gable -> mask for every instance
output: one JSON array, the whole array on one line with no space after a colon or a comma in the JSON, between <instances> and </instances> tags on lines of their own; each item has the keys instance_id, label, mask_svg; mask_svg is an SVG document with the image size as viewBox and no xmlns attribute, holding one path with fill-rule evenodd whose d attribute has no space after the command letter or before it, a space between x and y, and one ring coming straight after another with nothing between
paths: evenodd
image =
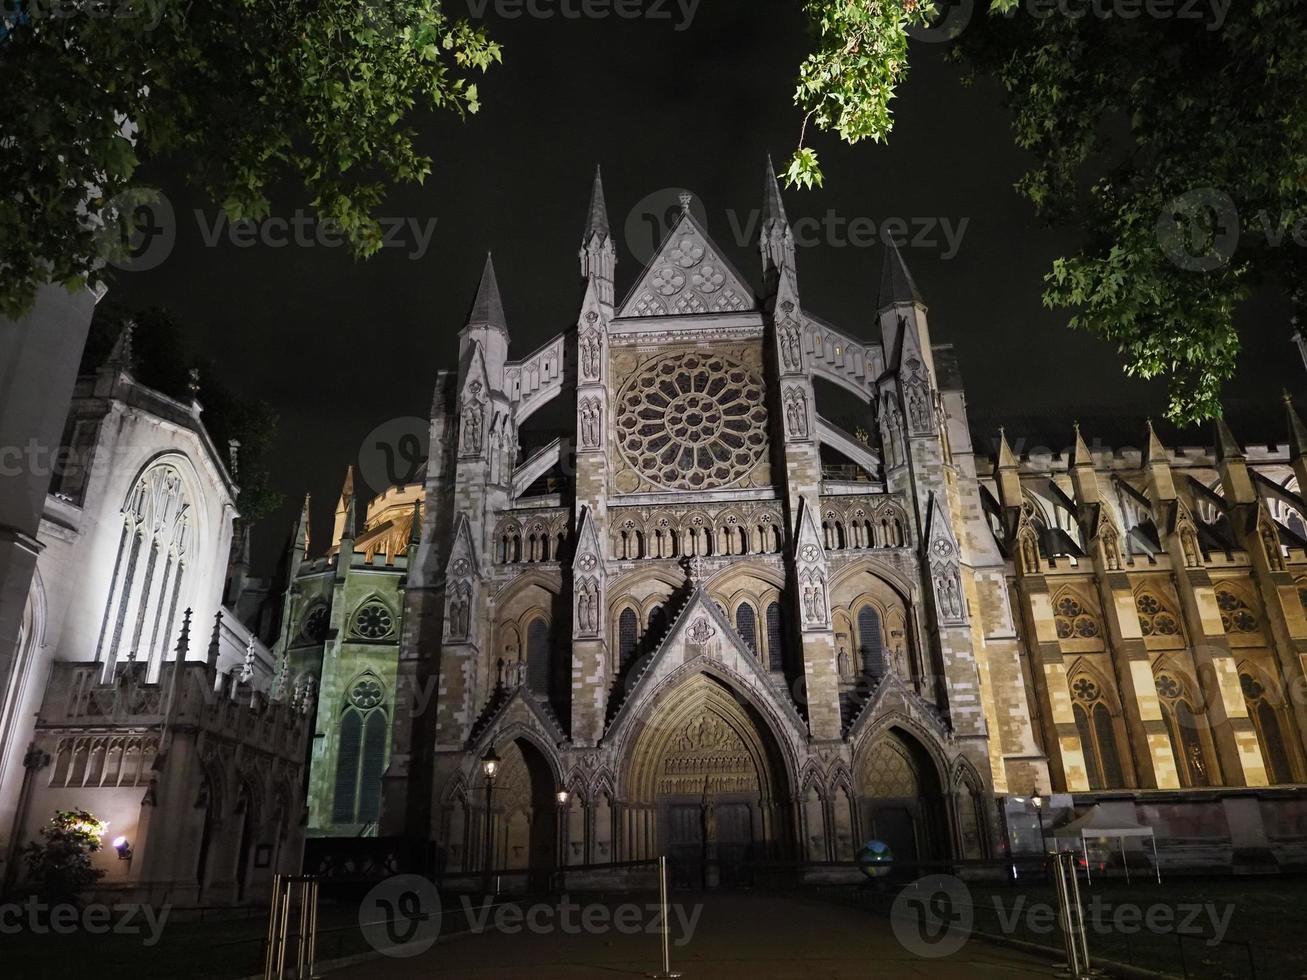
<instances>
[{"instance_id":1,"label":"gable","mask_svg":"<svg viewBox=\"0 0 1307 980\"><path fill-rule=\"evenodd\" d=\"M619 314L623 317L642 317L740 312L756 309L753 291L730 264L687 209L661 246L657 255L644 270L638 283L628 295Z\"/></svg>"}]
</instances>

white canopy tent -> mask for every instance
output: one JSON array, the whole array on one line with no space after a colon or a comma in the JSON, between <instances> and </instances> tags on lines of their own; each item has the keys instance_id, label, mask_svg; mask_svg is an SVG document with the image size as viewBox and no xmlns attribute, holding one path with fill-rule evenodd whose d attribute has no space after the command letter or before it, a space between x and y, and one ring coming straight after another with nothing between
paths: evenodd
<instances>
[{"instance_id":1,"label":"white canopy tent","mask_svg":"<svg viewBox=\"0 0 1307 980\"><path fill-rule=\"evenodd\" d=\"M1092 883L1087 846L1088 839L1119 839L1127 883L1130 879L1128 863L1125 857L1125 838L1149 838L1152 844L1155 871L1159 885L1161 881L1154 829L1109 814L1100 804L1095 804L1087 813L1052 832L1055 840L1079 840L1084 855L1087 879Z\"/></svg>"}]
</instances>

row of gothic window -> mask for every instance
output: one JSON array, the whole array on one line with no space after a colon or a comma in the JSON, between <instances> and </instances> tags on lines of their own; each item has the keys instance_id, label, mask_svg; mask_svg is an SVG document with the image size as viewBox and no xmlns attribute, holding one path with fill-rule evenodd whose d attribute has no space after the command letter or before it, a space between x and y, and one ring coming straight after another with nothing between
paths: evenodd
<instances>
[{"instance_id":1,"label":"row of gothic window","mask_svg":"<svg viewBox=\"0 0 1307 980\"><path fill-rule=\"evenodd\" d=\"M565 553L567 537L565 529L534 528L524 532L513 524L501 529L496 545L497 552L496 557L499 563L528 563L560 561Z\"/></svg>"},{"instance_id":2,"label":"row of gothic window","mask_svg":"<svg viewBox=\"0 0 1307 980\"><path fill-rule=\"evenodd\" d=\"M1124 788L1126 783L1121 762L1121 741L1118 736L1124 729L1100 685L1086 673L1071 679L1074 718L1080 739L1091 790ZM1204 744L1205 721L1195 707L1186 683L1176 674L1165 670L1155 674L1155 685L1181 785L1186 787L1215 785L1209 762L1209 747ZM1264 686L1247 671L1241 671L1240 678L1248 713L1256 731L1270 784L1293 782L1285 732L1276 709L1267 698Z\"/></svg>"},{"instance_id":3,"label":"row of gothic window","mask_svg":"<svg viewBox=\"0 0 1307 980\"><path fill-rule=\"evenodd\" d=\"M878 522L865 517L846 520L829 513L822 522L822 530L825 547L830 550L904 547L908 543L903 519L897 513L892 516L881 516Z\"/></svg>"},{"instance_id":4,"label":"row of gothic window","mask_svg":"<svg viewBox=\"0 0 1307 980\"><path fill-rule=\"evenodd\" d=\"M381 640L393 637L396 631L395 617L389 608L378 599L362 603L350 618L350 635L369 640ZM302 619L300 633L304 640L313 643L322 643L326 637L330 621L330 613L326 603L319 602L309 609Z\"/></svg>"},{"instance_id":5,"label":"row of gothic window","mask_svg":"<svg viewBox=\"0 0 1307 980\"><path fill-rule=\"evenodd\" d=\"M631 521L624 522L613 534L614 554L623 559L666 558L721 555L774 554L782 551L782 531L778 524L768 519L751 526L728 520L728 524L715 528L708 524L693 524L678 528L669 521L660 521L650 530Z\"/></svg>"},{"instance_id":6,"label":"row of gothic window","mask_svg":"<svg viewBox=\"0 0 1307 980\"><path fill-rule=\"evenodd\" d=\"M1101 633L1099 622L1087 605L1075 593L1063 592L1056 601L1054 610L1057 635L1063 639L1088 639L1098 637ZM1144 636L1181 636L1179 619L1175 612L1152 591L1140 591L1134 598L1141 631ZM1260 629L1260 619L1245 600L1234 590L1226 586L1217 585L1215 592L1224 630L1227 634L1254 633ZM1307 610L1307 587L1299 590L1300 599Z\"/></svg>"}]
</instances>

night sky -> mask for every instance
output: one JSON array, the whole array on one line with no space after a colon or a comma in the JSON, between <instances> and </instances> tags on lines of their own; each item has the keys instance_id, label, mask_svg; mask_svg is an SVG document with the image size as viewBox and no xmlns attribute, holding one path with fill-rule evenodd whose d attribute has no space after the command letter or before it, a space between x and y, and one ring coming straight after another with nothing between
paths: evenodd
<instances>
[{"instance_id":1,"label":"night sky","mask_svg":"<svg viewBox=\"0 0 1307 980\"><path fill-rule=\"evenodd\" d=\"M237 393L267 400L281 416L274 472L288 505L256 531L256 565L268 570L306 490L313 493L315 551L325 547L344 467L357 460L364 436L390 418L426 415L436 370L455 367L456 335L470 306L486 251L492 248L512 338L511 355L520 357L574 323L582 291L576 257L595 163L602 164L610 219L619 244L618 301L644 265L633 256L652 232L624 233L632 209L638 230L651 193L660 207L674 202L678 187L692 191L719 246L752 282L759 278L755 211L761 207L764 154L770 150L779 166L793 150L801 120L790 99L806 43L800 5L792 0L715 0L701 5L686 30L673 2L670 20L502 19L487 11L488 27L504 48L504 62L481 80L483 110L464 124L444 117L417 120L434 169L424 186L399 187L380 210L407 223L403 242L366 261L355 261L344 247L236 247L222 234L209 246L217 211L163 171L152 172L176 212L176 246L156 269L118 274L109 296L119 304L167 307L185 327L190 348L215 361ZM1041 280L1055 256L1075 246L1075 232L1043 229L1011 187L1024 168L997 85L964 86L937 46L913 42L911 76L895 104L896 126L888 146L816 138L827 178L824 190L784 192L790 218L905 219L915 235L930 221L933 242L902 250L929 307L933 340L955 344L975 426L985 431L1003 419L1068 434L1072 417L1162 415L1164 387L1127 379L1108 345L1065 329L1066 313L1041 308ZM882 248L821 234L798 252L799 284L805 307L858 336L873 336ZM1287 303L1261 296L1241 317L1244 348L1239 376L1227 393L1232 415L1277 417L1280 388L1302 389L1303 365L1288 341ZM289 193L273 199L273 215L309 213L305 201ZM965 231L951 258L940 220ZM435 220L434 232L424 253L413 230ZM1273 441L1284 434L1275 431L1237 433L1247 441Z\"/></svg>"}]
</instances>

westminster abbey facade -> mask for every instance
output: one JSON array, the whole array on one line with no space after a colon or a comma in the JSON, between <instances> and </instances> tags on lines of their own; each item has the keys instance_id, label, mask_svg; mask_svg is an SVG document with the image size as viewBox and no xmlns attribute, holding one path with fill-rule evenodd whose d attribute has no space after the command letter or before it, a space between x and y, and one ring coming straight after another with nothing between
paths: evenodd
<instances>
[{"instance_id":1,"label":"westminster abbey facade","mask_svg":"<svg viewBox=\"0 0 1307 980\"><path fill-rule=\"evenodd\" d=\"M670 854L733 860L851 861L864 840L883 839L901 861L997 857L1007 845L1009 818L1035 791L1071 806L1106 801L1180 845L1292 864L1303 859L1307 811L1293 787L1307 781L1304 655L1307 651L1306 431L1289 404L1285 430L1264 447L1243 449L1222 422L1210 448L1169 450L1141 423L1141 451L1091 454L1078 430L1064 434L1071 451L1017 456L1004 436L975 448L954 352L932 342L927 309L897 248L887 247L874 326L833 326L808 312L780 190L767 172L759 287L731 266L686 201L656 255L619 299L614 241L597 175L579 256L585 291L573 327L527 355L510 351L512 333L489 259L459 343L458 368L436 376L427 464L419 479L363 502L346 481L330 547L311 557L305 516L295 543L277 656L288 688L317 695L307 830L316 836L380 835L432 841L443 872L600 865ZM524 436L536 411L575 410L564 435L536 446ZM499 760L489 788L482 763Z\"/></svg>"}]
</instances>

